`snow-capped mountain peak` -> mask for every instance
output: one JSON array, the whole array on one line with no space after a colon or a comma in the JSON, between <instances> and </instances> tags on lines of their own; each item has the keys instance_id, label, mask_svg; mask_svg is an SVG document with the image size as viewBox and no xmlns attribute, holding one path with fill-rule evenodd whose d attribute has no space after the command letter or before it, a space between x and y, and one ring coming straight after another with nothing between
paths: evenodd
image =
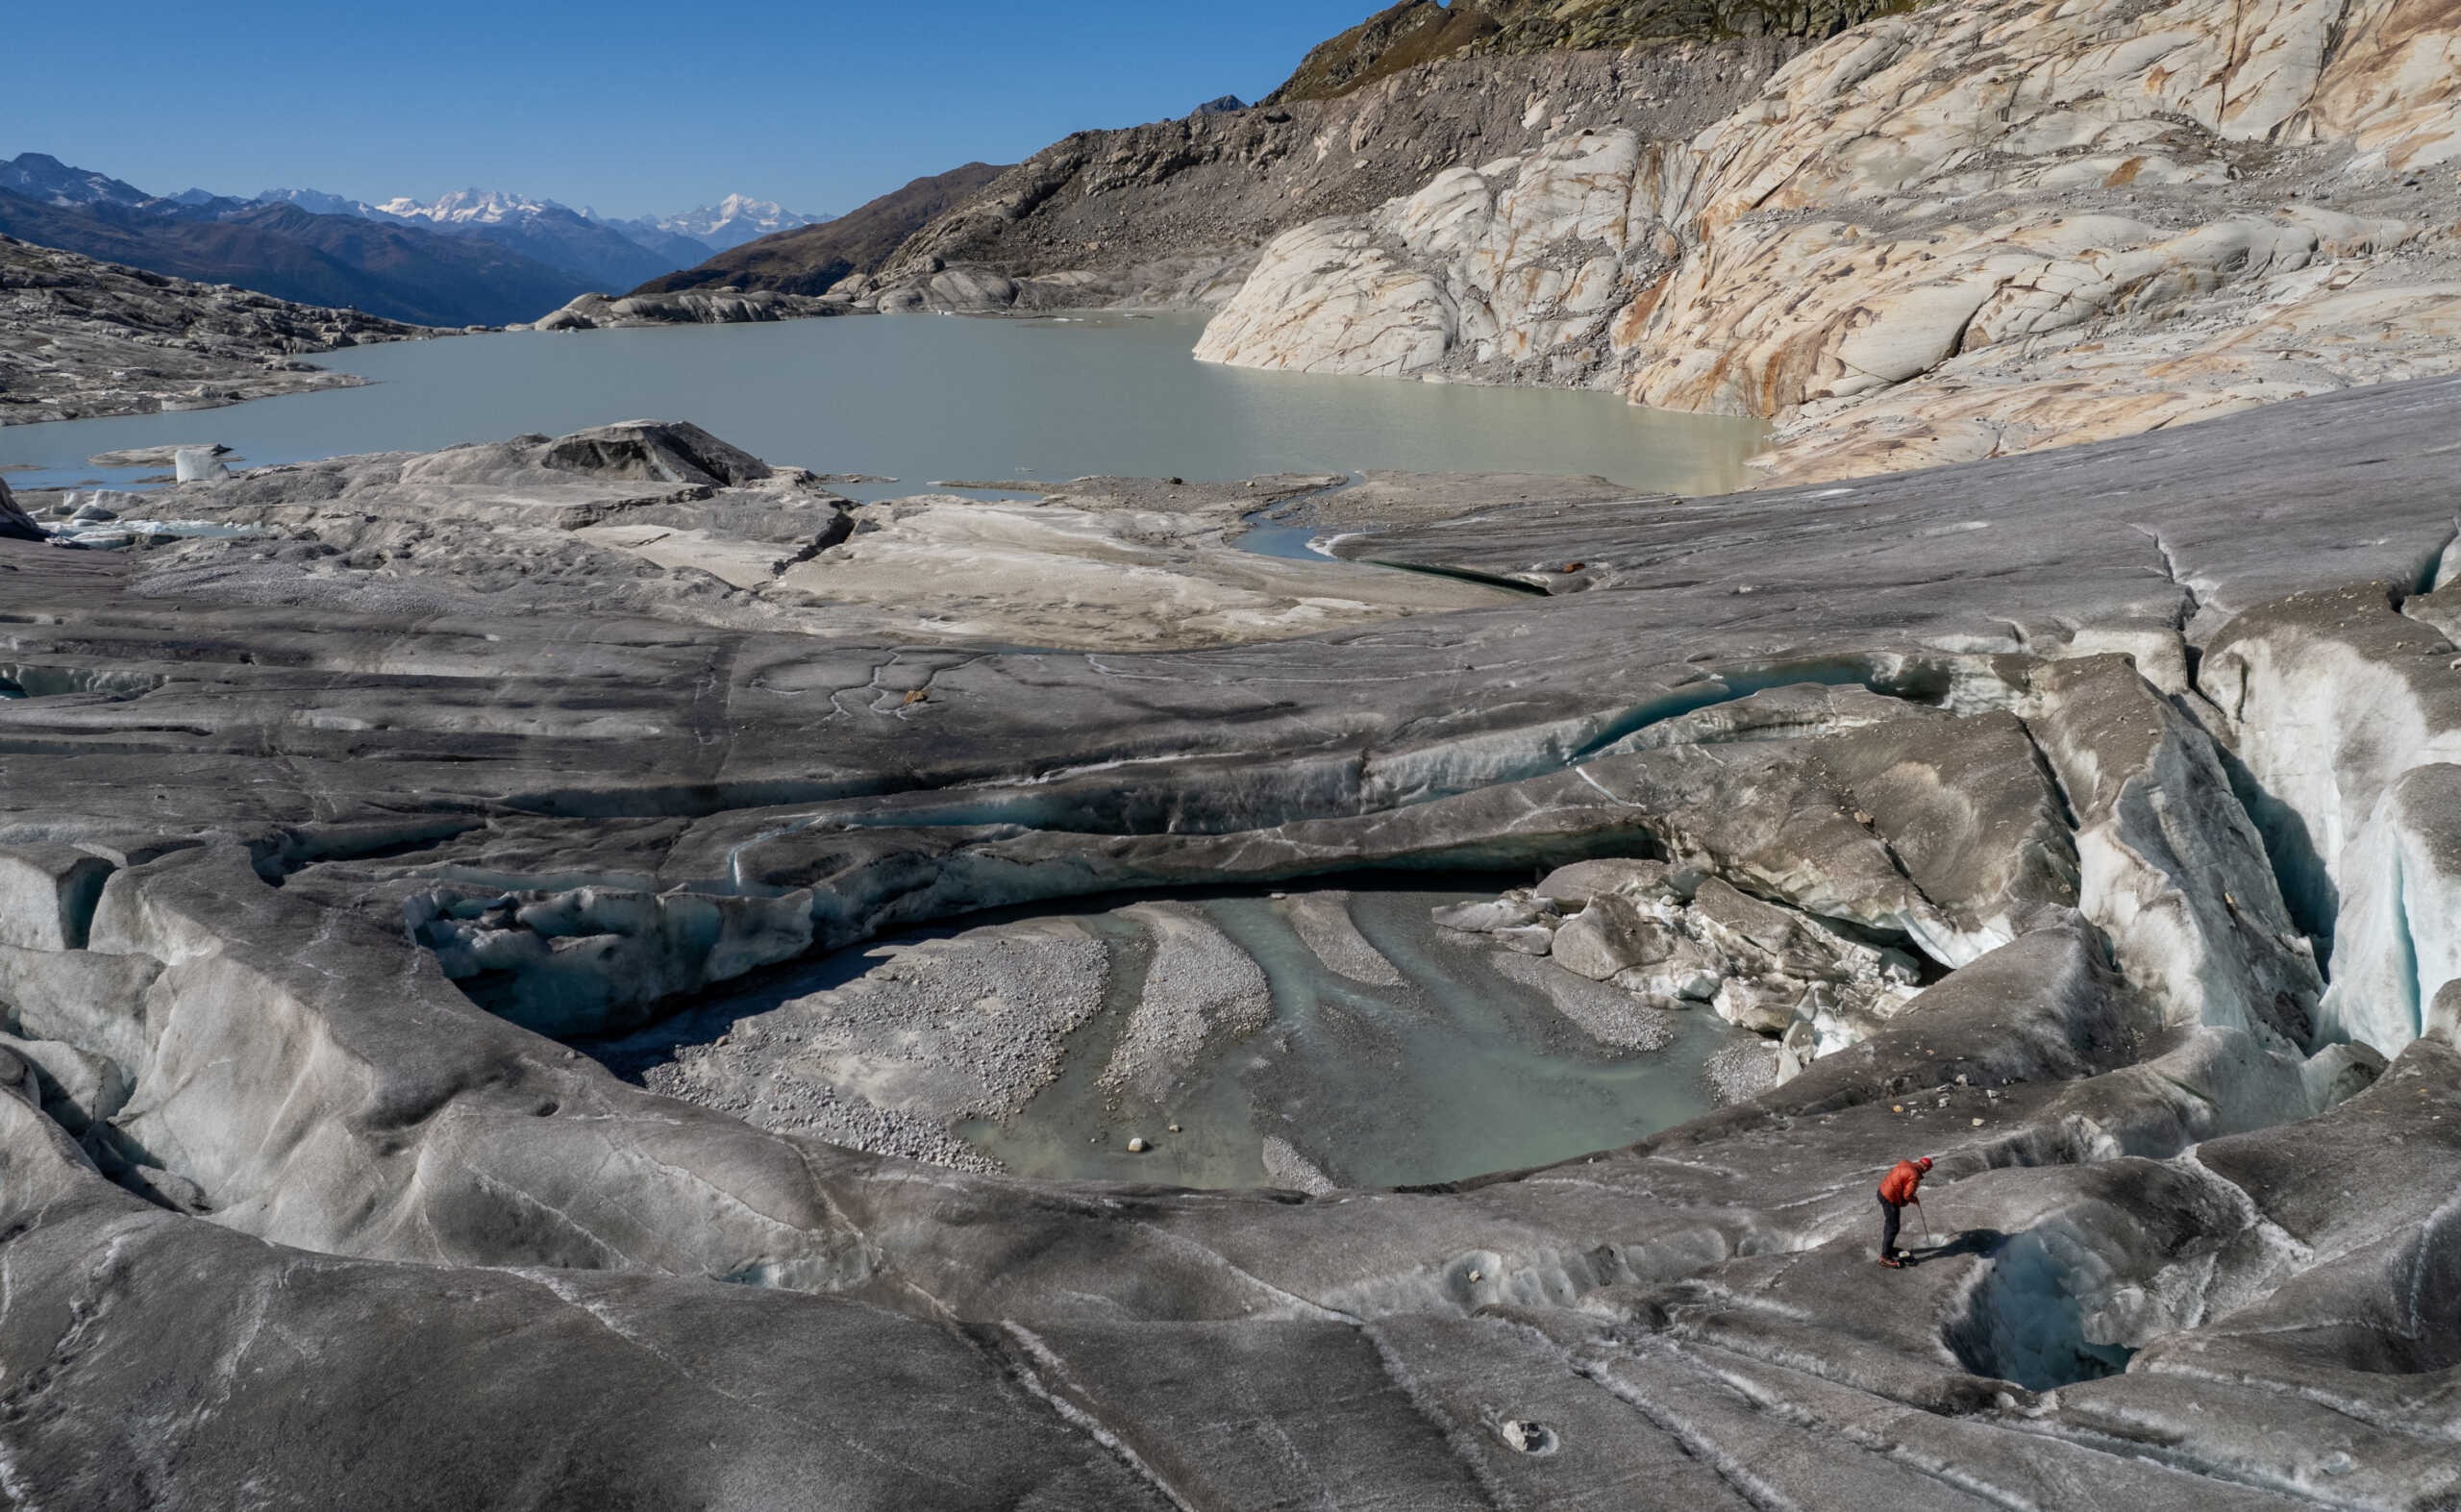
<instances>
[{"instance_id":1,"label":"snow-capped mountain peak","mask_svg":"<svg viewBox=\"0 0 2461 1512\"><path fill-rule=\"evenodd\" d=\"M428 203L407 196L397 197L375 207L385 214L405 219L421 219L438 224L493 225L558 211L571 212L558 202L496 190L482 190L474 187L451 192Z\"/></svg>"},{"instance_id":2,"label":"snow-capped mountain peak","mask_svg":"<svg viewBox=\"0 0 2461 1512\"><path fill-rule=\"evenodd\" d=\"M153 197L128 184L93 170L73 167L47 154L27 151L13 160L0 159L0 188L39 202L62 207L103 205L137 206L150 202Z\"/></svg>"},{"instance_id":3,"label":"snow-capped mountain peak","mask_svg":"<svg viewBox=\"0 0 2461 1512\"><path fill-rule=\"evenodd\" d=\"M713 205L703 205L675 215L611 223L640 230L653 230L695 239L720 252L776 232L824 222L832 216L805 214L785 210L780 203L733 192Z\"/></svg>"},{"instance_id":4,"label":"snow-capped mountain peak","mask_svg":"<svg viewBox=\"0 0 2461 1512\"><path fill-rule=\"evenodd\" d=\"M381 218L377 207L367 202L311 188L270 188L257 195L251 203L260 204L286 203L311 213L355 216L361 218Z\"/></svg>"}]
</instances>

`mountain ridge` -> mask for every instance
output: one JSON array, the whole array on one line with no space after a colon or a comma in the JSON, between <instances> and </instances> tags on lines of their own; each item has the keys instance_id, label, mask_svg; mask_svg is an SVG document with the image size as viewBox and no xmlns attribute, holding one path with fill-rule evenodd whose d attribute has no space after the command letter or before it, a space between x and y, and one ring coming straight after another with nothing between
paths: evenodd
<instances>
[{"instance_id":1,"label":"mountain ridge","mask_svg":"<svg viewBox=\"0 0 2461 1512\"><path fill-rule=\"evenodd\" d=\"M718 249L680 228L692 227L738 245L769 231L820 221L739 192L674 215L626 222L597 216L542 197L470 187L425 201L402 195L378 203L313 188L272 188L247 199L191 189L175 196L156 196L125 181L36 151L0 161L0 230L35 242L173 276L239 285L288 300L362 309L423 326L504 325L533 320L591 290L619 289L708 259Z\"/></svg>"},{"instance_id":2,"label":"mountain ridge","mask_svg":"<svg viewBox=\"0 0 2461 1512\"><path fill-rule=\"evenodd\" d=\"M442 327L506 324L529 318L585 291L587 281L485 241L339 216L316 215L291 205L265 205L216 217L169 217L113 204L81 208L41 204L0 189L0 232L33 243L176 278L245 287L286 301L329 308L352 308L410 324Z\"/></svg>"},{"instance_id":3,"label":"mountain ridge","mask_svg":"<svg viewBox=\"0 0 2461 1512\"><path fill-rule=\"evenodd\" d=\"M823 295L850 276L869 272L893 254L924 224L1008 170L976 161L939 174L917 178L833 219L775 234L723 252L701 264L648 280L630 292L643 296L730 286L801 296Z\"/></svg>"}]
</instances>

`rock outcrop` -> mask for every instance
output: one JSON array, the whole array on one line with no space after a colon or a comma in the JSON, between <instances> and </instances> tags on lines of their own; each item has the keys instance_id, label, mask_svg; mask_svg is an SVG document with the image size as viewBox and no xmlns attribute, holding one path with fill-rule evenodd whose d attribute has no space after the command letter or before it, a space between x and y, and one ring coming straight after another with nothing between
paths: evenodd
<instances>
[{"instance_id":1,"label":"rock outcrop","mask_svg":"<svg viewBox=\"0 0 2461 1512\"><path fill-rule=\"evenodd\" d=\"M1403 0L1311 50L1292 76L1262 102L1269 106L1344 95L1413 67L1452 59L1551 51L1607 49L1674 41L1769 36L1820 38L1902 6L1877 0L1714 0L1708 4L1648 0Z\"/></svg>"},{"instance_id":2,"label":"rock outcrop","mask_svg":"<svg viewBox=\"0 0 2461 1512\"><path fill-rule=\"evenodd\" d=\"M1792 61L1723 120L1683 140L1625 123L1621 101L1529 95L1543 141L1463 160L1371 212L1315 220L1278 238L1198 348L1206 359L1280 368L1603 385L1656 406L1763 415L1783 421L1772 461L1777 480L1801 481L1965 459L2154 429L2299 394L2448 370L2461 307L2461 263L2448 234L2461 202L2443 164L2461 152L2453 99L2431 65L2455 40L2449 19L2425 5L2280 5L2255 17L2207 0L2123 11L1971 0L1872 20Z\"/></svg>"},{"instance_id":3,"label":"rock outcrop","mask_svg":"<svg viewBox=\"0 0 2461 1512\"><path fill-rule=\"evenodd\" d=\"M0 424L211 408L258 397L360 384L356 377L318 369L298 359L335 348L439 334L350 310L303 306L224 285L191 283L0 236Z\"/></svg>"},{"instance_id":4,"label":"rock outcrop","mask_svg":"<svg viewBox=\"0 0 2461 1512\"><path fill-rule=\"evenodd\" d=\"M1306 98L1120 130L1077 133L1004 172L930 221L868 277L843 290L877 308L986 310L1108 305L1216 306L1235 292L1273 235L1321 217L1369 211L1453 163L1535 149L1562 127L1566 112L1657 137L1689 136L1743 101L1802 42L1785 36L1740 37L1702 33L1689 41L1625 51L1551 51L1469 58L1392 75L1335 98ZM786 286L746 277L744 286Z\"/></svg>"},{"instance_id":5,"label":"rock outcrop","mask_svg":"<svg viewBox=\"0 0 2461 1512\"><path fill-rule=\"evenodd\" d=\"M728 286L708 290L694 290L657 295L636 293L618 298L600 293L584 294L532 323L533 329L546 332L684 324L741 324L848 313L851 303L760 290L750 292Z\"/></svg>"}]
</instances>

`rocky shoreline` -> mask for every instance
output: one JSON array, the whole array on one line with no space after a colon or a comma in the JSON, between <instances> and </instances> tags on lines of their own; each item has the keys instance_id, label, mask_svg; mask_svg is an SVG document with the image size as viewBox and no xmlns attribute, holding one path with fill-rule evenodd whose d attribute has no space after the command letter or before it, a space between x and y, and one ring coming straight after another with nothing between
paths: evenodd
<instances>
[{"instance_id":1,"label":"rocky shoreline","mask_svg":"<svg viewBox=\"0 0 2461 1512\"><path fill-rule=\"evenodd\" d=\"M0 236L0 425L207 409L286 393L360 384L360 379L317 368L299 359L338 348L445 334L360 313L302 306L224 285L209 285L124 267Z\"/></svg>"}]
</instances>

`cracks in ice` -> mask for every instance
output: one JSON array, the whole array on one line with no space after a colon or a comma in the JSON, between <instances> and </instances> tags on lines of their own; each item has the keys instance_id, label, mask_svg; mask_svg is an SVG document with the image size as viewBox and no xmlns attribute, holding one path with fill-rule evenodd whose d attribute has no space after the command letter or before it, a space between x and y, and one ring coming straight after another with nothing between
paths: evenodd
<instances>
[{"instance_id":1,"label":"cracks in ice","mask_svg":"<svg viewBox=\"0 0 2461 1512\"><path fill-rule=\"evenodd\" d=\"M1419 1381L1380 1331L1372 1324L1362 1324L1356 1331L1375 1352L1383 1375L1418 1416L1443 1438L1455 1462L1464 1469L1489 1505L1501 1512L1516 1512L1523 1504L1495 1475L1471 1431L1453 1418Z\"/></svg>"},{"instance_id":2,"label":"cracks in ice","mask_svg":"<svg viewBox=\"0 0 2461 1512\"><path fill-rule=\"evenodd\" d=\"M2143 526L2130 526L2150 541L2156 552L2164 579L2179 590L2182 602L2175 612L2174 628L2184 633L2202 607L2200 597L2191 582L2180 575L2176 561L2168 544L2159 532Z\"/></svg>"},{"instance_id":3,"label":"cracks in ice","mask_svg":"<svg viewBox=\"0 0 2461 1512\"><path fill-rule=\"evenodd\" d=\"M2453 527L2431 551L2425 554L2408 587L2408 594L2424 594L2434 592L2451 581L2461 566L2454 558L2454 547L2461 542L2461 517L2456 517Z\"/></svg>"},{"instance_id":4,"label":"cracks in ice","mask_svg":"<svg viewBox=\"0 0 2461 1512\"><path fill-rule=\"evenodd\" d=\"M1069 1400L1066 1363L1039 1337L1020 1324L1010 1320L999 1326L1004 1334L1016 1345L1023 1357L989 1341L994 1355L1004 1361L1012 1376L1025 1391L1050 1407L1055 1414L1110 1454L1181 1512L1199 1512L1156 1470L1097 1416Z\"/></svg>"},{"instance_id":5,"label":"cracks in ice","mask_svg":"<svg viewBox=\"0 0 2461 1512\"><path fill-rule=\"evenodd\" d=\"M626 1345L653 1359L690 1386L827 1440L901 1474L924 1477L959 1490L965 1484L949 1475L934 1473L921 1463L894 1458L828 1424L789 1411L771 1401L734 1392L701 1374L647 1339L622 1326L609 1306L583 1294L580 1287L553 1271L520 1268L508 1273L549 1293L570 1310L581 1313Z\"/></svg>"},{"instance_id":6,"label":"cracks in ice","mask_svg":"<svg viewBox=\"0 0 2461 1512\"><path fill-rule=\"evenodd\" d=\"M1667 1345L1667 1356L1697 1375L1729 1390L1757 1411L1806 1429L1833 1431L1847 1443L1914 1475L2016 1512L2046 1512L2041 1501L2014 1493L1949 1462L1916 1454L1909 1445L1895 1441L1871 1418L1839 1422L1835 1416L1788 1400L1763 1384L1734 1371L1720 1369L1709 1353L1676 1341ZM1756 1359L1762 1367L1793 1374L1809 1374L1802 1364L1777 1359ZM1928 1409L1884 1398L1908 1415L1928 1413ZM1719 1352L1742 1353L1722 1345Z\"/></svg>"},{"instance_id":7,"label":"cracks in ice","mask_svg":"<svg viewBox=\"0 0 2461 1512\"><path fill-rule=\"evenodd\" d=\"M2342 1508L2352 1503L2319 1498L2310 1488L2286 1477L2271 1476L2215 1456L2195 1455L2176 1449L2053 1419L2027 1420L2011 1416L1999 1421L2001 1427L2123 1459L2139 1461L2192 1477L2262 1491L2310 1507ZM2245 1384L2233 1378L2217 1384Z\"/></svg>"},{"instance_id":8,"label":"cracks in ice","mask_svg":"<svg viewBox=\"0 0 2461 1512\"><path fill-rule=\"evenodd\" d=\"M1575 1355L1567 1360L1573 1372L1628 1406L1690 1458L1704 1467L1740 1499L1761 1512L1795 1512L1791 1503L1720 1451L1711 1436L1659 1408L1642 1393L1614 1379L1609 1369L1610 1361Z\"/></svg>"}]
</instances>

